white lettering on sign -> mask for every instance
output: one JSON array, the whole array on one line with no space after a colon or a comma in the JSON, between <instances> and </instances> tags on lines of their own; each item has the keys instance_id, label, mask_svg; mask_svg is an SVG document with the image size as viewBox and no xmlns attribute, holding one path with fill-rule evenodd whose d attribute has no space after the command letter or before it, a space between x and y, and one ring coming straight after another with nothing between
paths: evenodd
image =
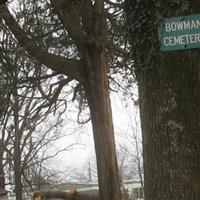
<instances>
[{"instance_id":1,"label":"white lettering on sign","mask_svg":"<svg viewBox=\"0 0 200 200\"><path fill-rule=\"evenodd\" d=\"M160 21L158 28L158 34L160 42L160 47L161 51L170 51L187 49L200 48L200 12L199 14L183 16L178 16L164 19Z\"/></svg>"},{"instance_id":2,"label":"white lettering on sign","mask_svg":"<svg viewBox=\"0 0 200 200\"><path fill-rule=\"evenodd\" d=\"M164 37L164 45L167 46L182 45L186 45L188 44L200 42L200 33L196 33L198 34L190 34L184 35L174 36Z\"/></svg>"},{"instance_id":3,"label":"white lettering on sign","mask_svg":"<svg viewBox=\"0 0 200 200\"><path fill-rule=\"evenodd\" d=\"M173 31L171 32L185 30L196 29L200 28L200 20L196 19L197 20L186 21L182 21L167 23L165 23L165 28L166 32L168 32Z\"/></svg>"}]
</instances>

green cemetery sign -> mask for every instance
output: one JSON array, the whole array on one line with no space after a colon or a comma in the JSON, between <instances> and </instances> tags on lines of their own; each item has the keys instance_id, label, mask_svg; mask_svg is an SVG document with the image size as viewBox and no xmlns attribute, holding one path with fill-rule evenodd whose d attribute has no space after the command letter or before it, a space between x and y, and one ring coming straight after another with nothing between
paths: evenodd
<instances>
[{"instance_id":1,"label":"green cemetery sign","mask_svg":"<svg viewBox=\"0 0 200 200\"><path fill-rule=\"evenodd\" d=\"M167 18L160 22L158 28L158 32L159 38L161 45L161 50L164 51L182 50L186 49L199 48L200 46L200 14L195 14L197 15L183 16L175 17L171 18Z\"/></svg>"}]
</instances>

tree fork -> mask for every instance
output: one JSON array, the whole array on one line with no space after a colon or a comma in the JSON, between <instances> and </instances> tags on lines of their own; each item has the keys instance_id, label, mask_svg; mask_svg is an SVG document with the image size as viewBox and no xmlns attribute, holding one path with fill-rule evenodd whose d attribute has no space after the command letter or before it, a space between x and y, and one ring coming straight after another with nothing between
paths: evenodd
<instances>
[{"instance_id":1,"label":"tree fork","mask_svg":"<svg viewBox=\"0 0 200 200\"><path fill-rule=\"evenodd\" d=\"M84 49L80 49L81 61L67 59L56 55L50 54L42 49L39 49L20 27L14 19L5 5L0 6L0 17L2 17L22 46L27 50L30 55L42 64L44 64L48 67L60 73L63 73L69 77L82 83L87 97L92 119L93 132L94 136L99 182L99 188L100 200L121 200L120 180L117 162L112 117L111 106L109 94L109 90L107 72L108 65L103 47L99 47L103 44L104 33L103 26L104 22L103 13L103 9L104 1L95 1L95 10L99 16L95 15L95 26L90 28L96 28L93 32L97 35L88 35L95 39L89 44L80 44ZM79 65L82 62L84 66ZM101 38L97 43L97 39Z\"/></svg>"}]
</instances>

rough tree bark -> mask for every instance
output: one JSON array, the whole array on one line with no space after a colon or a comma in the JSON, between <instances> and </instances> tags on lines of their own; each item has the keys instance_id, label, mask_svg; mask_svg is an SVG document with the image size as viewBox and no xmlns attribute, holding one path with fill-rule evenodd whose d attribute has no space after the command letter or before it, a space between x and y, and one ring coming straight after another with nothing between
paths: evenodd
<instances>
[{"instance_id":1,"label":"rough tree bark","mask_svg":"<svg viewBox=\"0 0 200 200\"><path fill-rule=\"evenodd\" d=\"M200 53L199 49L170 52L167 53L159 51L158 38L156 31L156 25L158 22L158 16L168 17L191 14L198 12L200 7L199 2L191 1L188 5L188 1L149 1L149 5L146 2L140 3L139 8L135 13L135 17L144 10L149 11L150 15L146 14L147 20L141 26L139 31L143 30L141 37L130 27L129 31L133 34L131 38L133 49L138 52L133 56L136 61L136 74L139 88L140 108L143 137L144 159L144 166L145 200L198 200L200 196L200 136L199 132L200 128L200 58ZM135 9L132 1L127 1L127 18L131 18L130 13ZM138 45L142 38L146 37L143 33L152 37L146 38L142 46ZM129 21L129 28L131 25L131 21ZM138 38L138 44L135 42Z\"/></svg>"},{"instance_id":2,"label":"rough tree bark","mask_svg":"<svg viewBox=\"0 0 200 200\"><path fill-rule=\"evenodd\" d=\"M200 92L199 71L200 67L198 50L178 53L170 53L165 56L161 63L158 59L154 65L154 69L147 72L138 72L137 75L140 98L140 103L144 150L145 185L146 200L154 200L159 199L168 200L172 199L181 200L195 200L199 199L200 193L200 170L199 166L200 162L200 138L199 134L200 122L200 108L199 104L200 98Z\"/></svg>"}]
</instances>

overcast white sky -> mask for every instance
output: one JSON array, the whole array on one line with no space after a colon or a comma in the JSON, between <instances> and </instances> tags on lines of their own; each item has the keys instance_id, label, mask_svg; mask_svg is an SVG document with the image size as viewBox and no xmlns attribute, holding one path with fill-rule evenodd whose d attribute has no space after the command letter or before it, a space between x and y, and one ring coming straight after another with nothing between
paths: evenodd
<instances>
[{"instance_id":1,"label":"overcast white sky","mask_svg":"<svg viewBox=\"0 0 200 200\"><path fill-rule=\"evenodd\" d=\"M68 151L61 153L54 159L50 161L51 165L56 165L56 169L61 170L66 170L72 166L78 168L85 165L94 154L94 144L93 140L91 124L90 122L82 126L78 125L77 123L72 121L70 123L67 119L66 126L62 129L68 133L73 133L69 136L67 136L57 143L59 147L76 143L82 144L75 146L73 150ZM127 143L126 139L124 136L125 133L129 133L132 131L132 127L137 129L139 138L140 136L140 125L136 124L135 120L139 123L139 112L138 107L134 106L133 101L129 99L123 100L117 93L113 93L111 96L113 114L113 118L115 131L115 136L117 145ZM66 113L66 117L75 120L76 116L72 107Z\"/></svg>"}]
</instances>

